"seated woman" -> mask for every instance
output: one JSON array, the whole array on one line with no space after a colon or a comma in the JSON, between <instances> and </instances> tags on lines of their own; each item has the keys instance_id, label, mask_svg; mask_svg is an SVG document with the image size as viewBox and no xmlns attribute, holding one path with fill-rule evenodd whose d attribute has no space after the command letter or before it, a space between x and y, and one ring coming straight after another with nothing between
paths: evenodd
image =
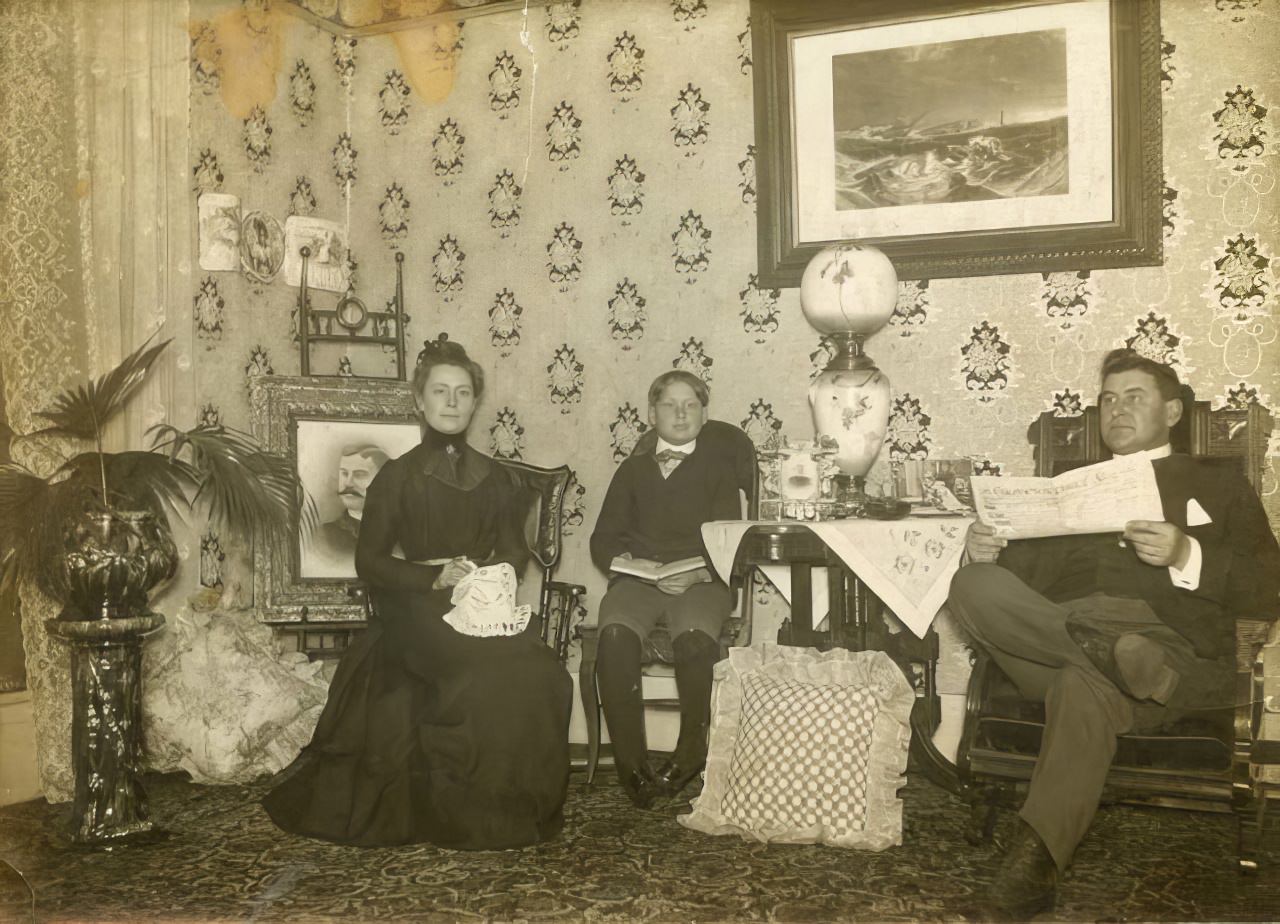
<instances>
[{"instance_id":1,"label":"seated woman","mask_svg":"<svg viewBox=\"0 0 1280 924\"><path fill-rule=\"evenodd\" d=\"M541 642L536 619L517 635L482 637L460 634L441 618L451 610L451 589L475 566L508 562L521 574L528 555L521 526L526 506L502 467L466 444L465 435L483 388L483 373L462 347L443 338L422 351L412 386L425 423L422 445L385 464L369 487L356 552L356 571L371 589L377 612L368 629L343 655L312 741L263 801L278 826L296 834L365 847L426 841L453 849L494 849L527 846L553 837L561 829L569 770L567 734L573 684L551 649Z\"/></svg>"}]
</instances>

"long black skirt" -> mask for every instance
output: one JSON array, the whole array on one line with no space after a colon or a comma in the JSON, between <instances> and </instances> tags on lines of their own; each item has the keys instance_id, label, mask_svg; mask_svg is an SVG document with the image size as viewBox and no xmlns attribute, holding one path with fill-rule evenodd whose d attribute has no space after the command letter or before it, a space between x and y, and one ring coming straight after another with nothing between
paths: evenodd
<instances>
[{"instance_id":1,"label":"long black skirt","mask_svg":"<svg viewBox=\"0 0 1280 924\"><path fill-rule=\"evenodd\" d=\"M424 842L457 849L498 849L528 846L555 836L561 828L569 774L568 731L573 686L567 672L538 635L533 620L525 633L510 637L478 638L460 635L440 618L450 607L448 589L427 594L383 594L378 597L381 616L343 655L311 743L281 775L262 803L275 823L285 831L344 844L382 846Z\"/></svg>"}]
</instances>

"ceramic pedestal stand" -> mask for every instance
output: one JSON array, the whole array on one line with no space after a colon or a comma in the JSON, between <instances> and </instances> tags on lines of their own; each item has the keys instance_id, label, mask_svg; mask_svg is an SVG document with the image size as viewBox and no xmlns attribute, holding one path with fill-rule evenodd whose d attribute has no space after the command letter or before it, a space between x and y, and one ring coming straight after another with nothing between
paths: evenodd
<instances>
[{"instance_id":1,"label":"ceramic pedestal stand","mask_svg":"<svg viewBox=\"0 0 1280 924\"><path fill-rule=\"evenodd\" d=\"M142 745L141 700L141 660L143 640L164 626L164 616L146 612L125 618L82 620L49 619L45 624L49 633L70 646L73 696L72 746L75 787L70 836L74 843L104 848L162 836L149 819L147 798L138 776Z\"/></svg>"}]
</instances>

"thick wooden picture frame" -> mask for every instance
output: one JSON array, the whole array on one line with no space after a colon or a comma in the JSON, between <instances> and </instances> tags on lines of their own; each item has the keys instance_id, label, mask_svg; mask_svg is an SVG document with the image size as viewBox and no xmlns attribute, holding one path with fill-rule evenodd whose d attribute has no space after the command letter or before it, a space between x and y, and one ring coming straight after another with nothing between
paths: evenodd
<instances>
[{"instance_id":1,"label":"thick wooden picture frame","mask_svg":"<svg viewBox=\"0 0 1280 924\"><path fill-rule=\"evenodd\" d=\"M903 48L928 46L938 35L955 31L957 22L981 14L1061 6L1068 21L1075 11L1059 0L836 0L751 0L757 170L759 279L763 286L797 286L806 263L822 246L840 240L857 239L881 248L894 263L900 278L915 279L1159 265L1162 261L1162 177L1159 0L1094 0L1108 3L1109 46L1095 50L1110 61L1109 217L1102 220L1022 223L1016 220L999 227L978 227L934 233L804 239L799 234L798 169L810 155L797 140L797 96L812 97L795 85L796 64L791 53L794 41L866 30L887 30ZM1068 72L1088 73L1089 63L1068 61ZM1069 152L1078 140L1102 144L1067 131ZM917 226L929 225L927 211L913 215ZM956 212L955 202L943 202L941 207ZM927 203L910 207L925 210L939 206ZM1080 0L1082 18L1091 3ZM956 93L966 92L964 80L959 80ZM970 136L981 129L963 125Z\"/></svg>"}]
</instances>

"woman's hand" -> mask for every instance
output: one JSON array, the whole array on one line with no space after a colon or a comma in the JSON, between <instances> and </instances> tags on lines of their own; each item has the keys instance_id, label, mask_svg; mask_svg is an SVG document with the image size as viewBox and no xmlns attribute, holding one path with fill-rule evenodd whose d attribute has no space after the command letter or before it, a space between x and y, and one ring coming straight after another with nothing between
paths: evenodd
<instances>
[{"instance_id":1,"label":"woman's hand","mask_svg":"<svg viewBox=\"0 0 1280 924\"><path fill-rule=\"evenodd\" d=\"M449 561L444 567L433 583L433 589L442 589L455 586L468 574L475 570L477 566L463 555Z\"/></svg>"}]
</instances>

